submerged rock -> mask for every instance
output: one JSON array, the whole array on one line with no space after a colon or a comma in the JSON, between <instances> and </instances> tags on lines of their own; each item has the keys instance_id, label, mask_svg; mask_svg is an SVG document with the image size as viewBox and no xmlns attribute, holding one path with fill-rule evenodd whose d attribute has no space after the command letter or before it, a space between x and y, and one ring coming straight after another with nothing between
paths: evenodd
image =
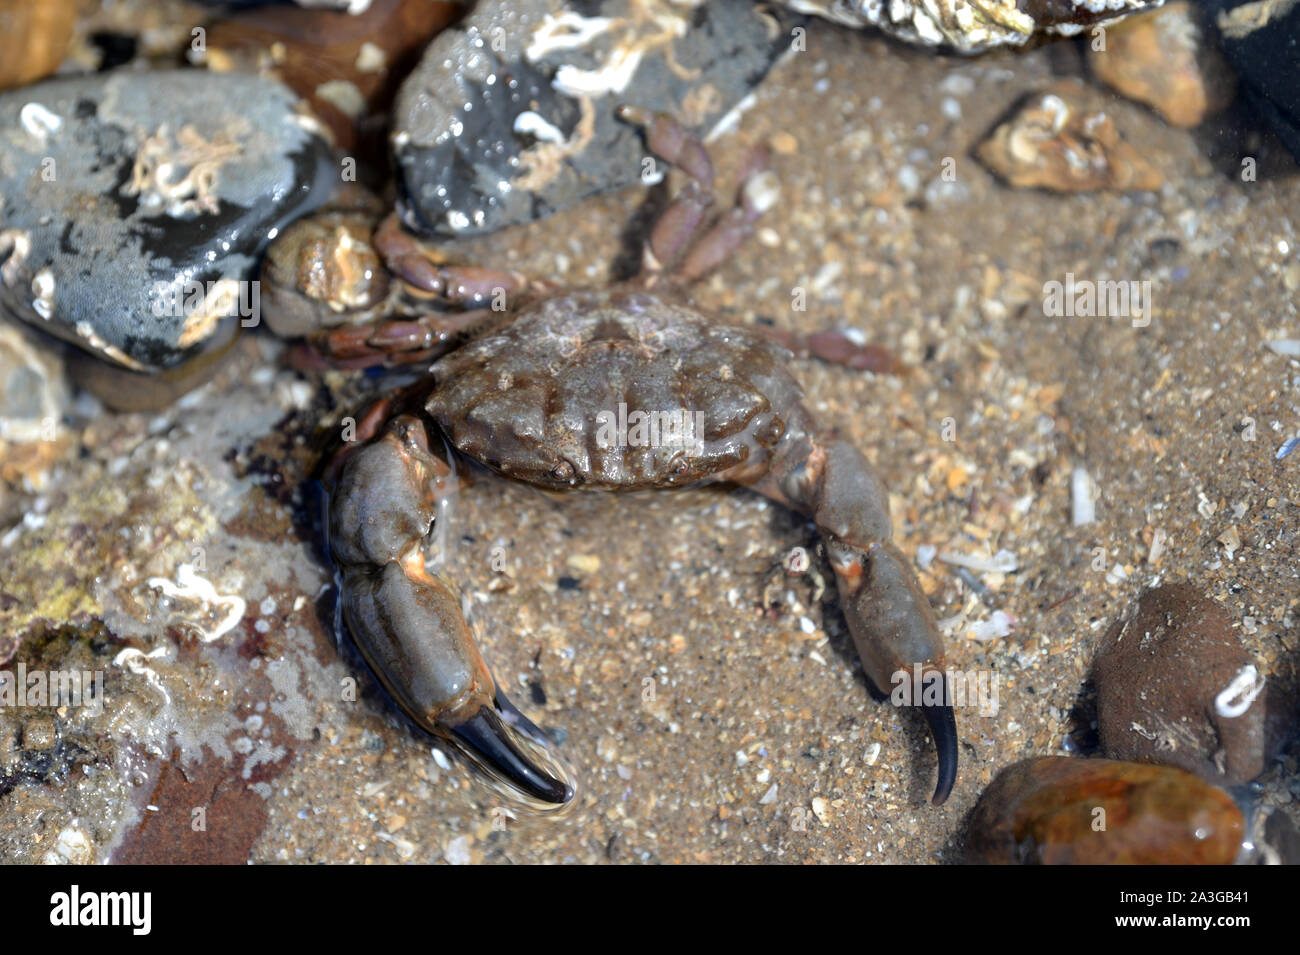
<instances>
[{"instance_id":1,"label":"submerged rock","mask_svg":"<svg viewBox=\"0 0 1300 955\"><path fill-rule=\"evenodd\" d=\"M1107 29L1102 50L1090 45L1089 64L1097 78L1123 95L1150 105L1174 126L1192 127L1225 108L1235 96L1235 80L1213 40L1204 34L1198 13L1189 2L1175 2L1155 11L1139 14Z\"/></svg>"},{"instance_id":2,"label":"submerged rock","mask_svg":"<svg viewBox=\"0 0 1300 955\"><path fill-rule=\"evenodd\" d=\"M182 70L54 80L0 96L0 311L73 343L99 357L140 373L173 366L200 350L229 315L256 320L256 290L240 283L249 278L260 250L277 229L327 198L337 178L326 147L298 115L294 96L277 82L257 77Z\"/></svg>"},{"instance_id":3,"label":"submerged rock","mask_svg":"<svg viewBox=\"0 0 1300 955\"><path fill-rule=\"evenodd\" d=\"M523 3L486 0L461 23L437 36L400 92L393 117L393 147L408 206L407 224L420 231L450 236L476 234L537 219L595 193L655 179L663 164L645 164L647 154L639 130L617 118L616 109L625 104L673 114L696 131L709 131L749 94L781 52L791 47L791 35L749 0L714 0L706 5L675 4L660 0L609 0L581 5L542 0Z\"/></svg>"},{"instance_id":4,"label":"submerged rock","mask_svg":"<svg viewBox=\"0 0 1300 955\"><path fill-rule=\"evenodd\" d=\"M1300 32L1300 4L1280 0L1204 0L1204 5L1214 13L1224 55L1237 72L1252 103L1295 157L1300 161L1300 55L1296 52Z\"/></svg>"},{"instance_id":5,"label":"submerged rock","mask_svg":"<svg viewBox=\"0 0 1300 955\"><path fill-rule=\"evenodd\" d=\"M1024 760L1003 770L984 792L971 815L967 844L967 862L993 864L1230 864L1240 852L1244 829L1243 814L1227 793L1180 769L1101 759L1047 757Z\"/></svg>"},{"instance_id":6,"label":"submerged rock","mask_svg":"<svg viewBox=\"0 0 1300 955\"><path fill-rule=\"evenodd\" d=\"M1165 585L1146 592L1128 617L1117 622L1103 639L1092 665L1097 691L1097 720L1102 753L1110 758L1176 765L1212 781L1239 785L1263 773L1268 756L1267 709L1270 689L1251 655L1241 645L1223 608L1188 584Z\"/></svg>"}]
</instances>

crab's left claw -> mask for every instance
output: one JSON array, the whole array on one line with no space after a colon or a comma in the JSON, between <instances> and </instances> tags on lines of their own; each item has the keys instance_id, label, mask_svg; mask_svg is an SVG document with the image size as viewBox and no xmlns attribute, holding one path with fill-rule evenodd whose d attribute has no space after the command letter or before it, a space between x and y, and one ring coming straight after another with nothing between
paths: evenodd
<instances>
[{"instance_id":1,"label":"crab's left claw","mask_svg":"<svg viewBox=\"0 0 1300 955\"><path fill-rule=\"evenodd\" d=\"M943 641L926 596L905 557L891 541L892 531L886 491L860 452L842 440L825 440L811 434L803 409L796 409L771 468L751 484L759 491L810 514L822 535L839 590L843 612L865 673L879 691L887 693L908 681L902 704L921 708L935 742L939 774L932 803L939 806L946 800L956 781L958 754L956 723L946 673Z\"/></svg>"},{"instance_id":2,"label":"crab's left claw","mask_svg":"<svg viewBox=\"0 0 1300 955\"><path fill-rule=\"evenodd\" d=\"M839 586L845 617L866 673L879 691L888 692L902 680L915 682L905 699L921 710L929 726L936 748L938 776L932 804L938 806L946 800L955 782L958 758L956 722L944 671L944 647L925 596L896 546L886 541L864 550L831 538L826 545Z\"/></svg>"}]
</instances>

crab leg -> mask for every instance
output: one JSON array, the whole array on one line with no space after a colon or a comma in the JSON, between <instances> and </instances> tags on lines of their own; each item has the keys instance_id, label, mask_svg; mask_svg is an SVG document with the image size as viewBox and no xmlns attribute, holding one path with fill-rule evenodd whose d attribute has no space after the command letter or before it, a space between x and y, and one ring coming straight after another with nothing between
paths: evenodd
<instances>
[{"instance_id":1,"label":"crab leg","mask_svg":"<svg viewBox=\"0 0 1300 955\"><path fill-rule=\"evenodd\" d=\"M938 775L933 804L944 803L955 782L958 756L956 725L944 671L944 647L928 601L902 553L893 543L886 491L863 455L846 441L813 437L803 425L806 412L795 415L768 468L751 480L739 479L780 503L810 515L823 536L837 583L843 612L865 672L879 691L887 692L901 679L913 680L914 666L919 663L923 686L932 684L945 690L936 702L916 694L937 748Z\"/></svg>"},{"instance_id":2,"label":"crab leg","mask_svg":"<svg viewBox=\"0 0 1300 955\"><path fill-rule=\"evenodd\" d=\"M406 715L425 730L452 742L483 767L535 799L558 804L570 801L574 790L542 769L522 748L506 721L518 712L500 694L477 648L453 589L426 569L421 545L434 519L438 500L451 492L450 469L430 452L425 425L413 415L400 415L371 443L348 453L330 487L329 545L340 574L342 616L353 640L375 676Z\"/></svg>"},{"instance_id":3,"label":"crab leg","mask_svg":"<svg viewBox=\"0 0 1300 955\"><path fill-rule=\"evenodd\" d=\"M441 263L438 252L402 230L399 217L393 212L378 225L373 238L374 249L381 255L389 269L415 294L450 304L473 308L500 307L507 300L514 304L526 296L553 290L554 285L511 270Z\"/></svg>"},{"instance_id":4,"label":"crab leg","mask_svg":"<svg viewBox=\"0 0 1300 955\"><path fill-rule=\"evenodd\" d=\"M423 314L409 319L388 319L369 325L352 325L320 330L307 335L308 343L330 366L345 368L363 368L378 365L395 365L416 363L437 357L481 331L500 321L500 315L490 309L475 309L471 311Z\"/></svg>"}]
</instances>

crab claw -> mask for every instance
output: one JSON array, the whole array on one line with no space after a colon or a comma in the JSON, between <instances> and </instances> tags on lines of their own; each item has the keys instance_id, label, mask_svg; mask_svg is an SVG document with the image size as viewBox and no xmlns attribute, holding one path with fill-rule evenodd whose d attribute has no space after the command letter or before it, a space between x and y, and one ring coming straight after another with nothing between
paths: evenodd
<instances>
[{"instance_id":1,"label":"crab claw","mask_svg":"<svg viewBox=\"0 0 1300 955\"><path fill-rule=\"evenodd\" d=\"M932 805L938 806L944 803L950 794L956 780L958 761L957 732L953 707L949 703L936 706L921 706L923 714L929 726L936 748L938 775L935 792L932 798Z\"/></svg>"},{"instance_id":2,"label":"crab claw","mask_svg":"<svg viewBox=\"0 0 1300 955\"><path fill-rule=\"evenodd\" d=\"M845 617L867 675L883 693L919 666L921 674L943 676L943 645L924 595L897 548L886 542L864 551L832 538L828 546L845 610ZM958 759L957 732L954 712L946 690L940 699L928 703L919 698L912 704L921 710L929 726L936 749L938 772L932 805L941 805L951 792L956 779Z\"/></svg>"},{"instance_id":3,"label":"crab claw","mask_svg":"<svg viewBox=\"0 0 1300 955\"><path fill-rule=\"evenodd\" d=\"M531 760L517 744L513 733L497 710L490 705L485 705L467 719L450 729L453 741L483 768L518 790L538 800L557 805L569 802L574 796L574 789L563 781L554 777Z\"/></svg>"},{"instance_id":4,"label":"crab claw","mask_svg":"<svg viewBox=\"0 0 1300 955\"><path fill-rule=\"evenodd\" d=\"M541 750L545 736L500 694L475 642L455 589L425 566L422 541L435 518L437 500L456 491L451 468L430 453L427 432L418 417L400 414L371 442L346 454L329 478L329 548L338 568L341 617L363 659L394 702L420 728L452 743L486 773L527 797L559 806L573 799L574 789L539 764L539 753L530 754L530 735Z\"/></svg>"}]
</instances>

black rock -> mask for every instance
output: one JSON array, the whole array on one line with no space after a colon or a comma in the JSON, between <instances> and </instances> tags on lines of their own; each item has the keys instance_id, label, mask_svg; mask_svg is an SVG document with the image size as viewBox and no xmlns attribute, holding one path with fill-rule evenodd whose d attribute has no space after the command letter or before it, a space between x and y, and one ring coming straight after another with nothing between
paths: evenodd
<instances>
[{"instance_id":1,"label":"black rock","mask_svg":"<svg viewBox=\"0 0 1300 955\"><path fill-rule=\"evenodd\" d=\"M436 37L400 92L394 115L393 145L405 195L403 213L411 229L446 236L477 234L540 218L595 193L627 186L643 178L646 151L638 130L615 118L617 106L630 105L669 113L698 131L709 131L749 94L781 53L791 48L790 22L779 21L750 0L714 0L697 6L661 4L659 20L643 16L644 3L616 0L564 3L553 0L486 0L463 21Z\"/></svg>"},{"instance_id":2,"label":"black rock","mask_svg":"<svg viewBox=\"0 0 1300 955\"><path fill-rule=\"evenodd\" d=\"M1296 158L1300 162L1300 5L1277 2L1262 4L1254 0L1202 0L1212 14L1219 32L1223 52L1240 77L1249 100Z\"/></svg>"},{"instance_id":3,"label":"black rock","mask_svg":"<svg viewBox=\"0 0 1300 955\"><path fill-rule=\"evenodd\" d=\"M253 76L183 70L58 79L0 95L0 313L23 320L120 366L141 372L175 366L201 349L230 315L256 316L255 287L240 284L251 278L259 253L274 231L327 199L339 177L327 147L298 116L295 97L276 82Z\"/></svg>"}]
</instances>

